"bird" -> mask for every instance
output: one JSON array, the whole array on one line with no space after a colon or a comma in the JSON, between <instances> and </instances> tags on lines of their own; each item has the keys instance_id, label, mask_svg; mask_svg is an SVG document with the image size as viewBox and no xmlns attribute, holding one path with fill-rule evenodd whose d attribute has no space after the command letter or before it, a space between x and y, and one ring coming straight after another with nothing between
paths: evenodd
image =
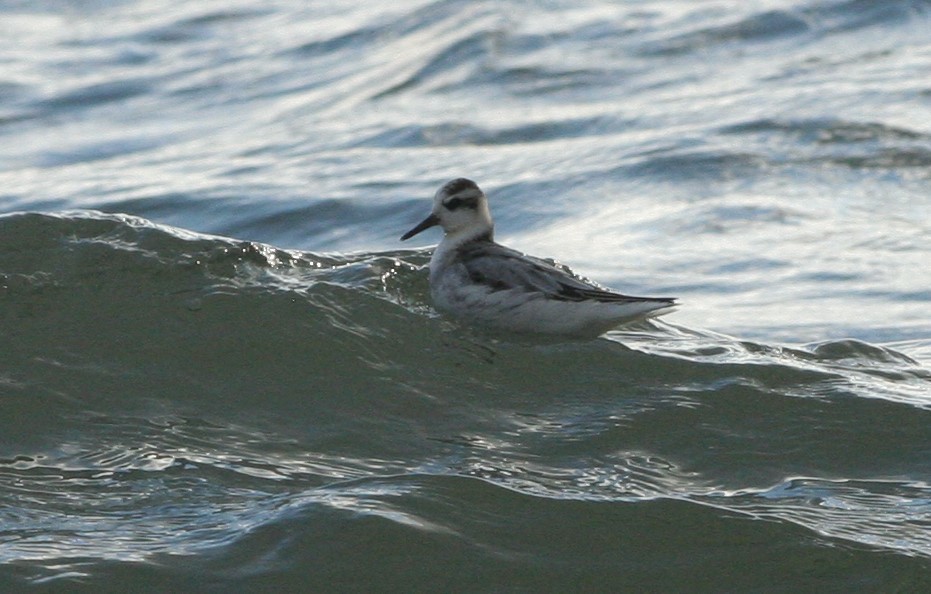
<instances>
[{"instance_id":1,"label":"bird","mask_svg":"<svg viewBox=\"0 0 931 594\"><path fill-rule=\"evenodd\" d=\"M431 214L400 238L403 242L434 226L440 226L445 235L433 252L429 265L430 291L436 310L473 325L514 333L587 338L599 336L625 322L661 315L677 305L676 298L629 296L603 289L543 260L504 246L494 241L494 225L485 193L471 179L457 178L442 185L435 194Z\"/></svg>"}]
</instances>

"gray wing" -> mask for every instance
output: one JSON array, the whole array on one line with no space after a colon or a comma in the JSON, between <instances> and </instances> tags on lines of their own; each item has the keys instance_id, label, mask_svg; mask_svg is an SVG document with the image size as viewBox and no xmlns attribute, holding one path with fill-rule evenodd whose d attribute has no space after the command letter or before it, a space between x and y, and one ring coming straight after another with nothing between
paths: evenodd
<instances>
[{"instance_id":1,"label":"gray wing","mask_svg":"<svg viewBox=\"0 0 931 594\"><path fill-rule=\"evenodd\" d=\"M637 297L624 295L601 289L573 276L569 273L543 261L523 254L517 251L489 241L479 241L459 247L459 263L463 266L472 282L488 286L493 291L516 289L528 292L538 292L547 298L568 301L594 300L604 302L626 303L648 301L673 305L674 298Z\"/></svg>"}]
</instances>

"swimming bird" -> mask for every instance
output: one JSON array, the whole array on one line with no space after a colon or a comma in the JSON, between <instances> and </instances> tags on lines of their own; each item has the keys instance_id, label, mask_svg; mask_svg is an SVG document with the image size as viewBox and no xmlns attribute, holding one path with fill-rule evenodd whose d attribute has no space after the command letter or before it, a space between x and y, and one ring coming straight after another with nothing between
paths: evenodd
<instances>
[{"instance_id":1,"label":"swimming bird","mask_svg":"<svg viewBox=\"0 0 931 594\"><path fill-rule=\"evenodd\" d=\"M445 235L433 253L429 267L429 281L432 298L437 309L467 322L511 332L586 337L598 336L624 322L659 315L676 304L674 298L638 297L623 295L600 288L544 261L496 243L493 237L494 227L486 195L473 180L459 178L447 182L436 192L431 214L400 238L404 241L433 226L440 225Z\"/></svg>"}]
</instances>

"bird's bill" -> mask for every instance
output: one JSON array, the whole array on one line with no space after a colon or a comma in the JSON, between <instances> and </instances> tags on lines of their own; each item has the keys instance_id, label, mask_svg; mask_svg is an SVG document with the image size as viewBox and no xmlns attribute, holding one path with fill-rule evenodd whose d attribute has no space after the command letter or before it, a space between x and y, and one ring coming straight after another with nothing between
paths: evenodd
<instances>
[{"instance_id":1,"label":"bird's bill","mask_svg":"<svg viewBox=\"0 0 931 594\"><path fill-rule=\"evenodd\" d=\"M435 226L439 224L439 219L435 214L431 214L419 224L403 235L400 239L404 241L431 227Z\"/></svg>"}]
</instances>

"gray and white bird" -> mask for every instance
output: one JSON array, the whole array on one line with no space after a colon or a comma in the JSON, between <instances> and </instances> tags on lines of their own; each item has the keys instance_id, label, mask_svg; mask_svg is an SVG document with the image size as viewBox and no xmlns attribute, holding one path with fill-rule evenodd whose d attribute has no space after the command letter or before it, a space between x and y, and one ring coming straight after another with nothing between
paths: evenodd
<instances>
[{"instance_id":1,"label":"gray and white bird","mask_svg":"<svg viewBox=\"0 0 931 594\"><path fill-rule=\"evenodd\" d=\"M511 332L588 337L597 336L625 322L660 315L675 305L675 298L638 297L623 295L600 288L546 262L498 244L493 240L493 223L485 193L471 180L460 178L447 182L435 193L432 213L400 238L404 241L433 226L440 225L445 234L431 257L429 280L432 297L437 309L467 322Z\"/></svg>"}]
</instances>

